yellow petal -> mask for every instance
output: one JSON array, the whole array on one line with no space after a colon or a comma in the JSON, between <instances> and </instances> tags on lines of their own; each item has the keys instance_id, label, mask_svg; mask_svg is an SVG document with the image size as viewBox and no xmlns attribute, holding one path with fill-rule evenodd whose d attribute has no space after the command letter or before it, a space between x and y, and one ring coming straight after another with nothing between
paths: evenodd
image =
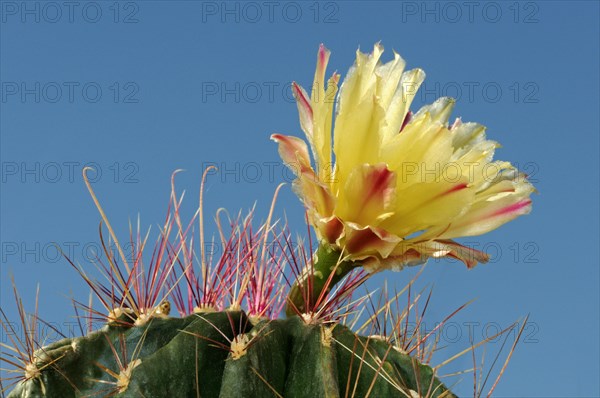
<instances>
[{"instance_id":1,"label":"yellow petal","mask_svg":"<svg viewBox=\"0 0 600 398\"><path fill-rule=\"evenodd\" d=\"M383 140L387 141L391 139L399 133L409 111L410 106L418 90L425 77L425 73L420 69L414 69L403 73L399 84L396 88L393 98L386 111L386 123L383 128L382 135Z\"/></svg>"},{"instance_id":2,"label":"yellow petal","mask_svg":"<svg viewBox=\"0 0 600 398\"><path fill-rule=\"evenodd\" d=\"M321 43L317 57L317 67L315 73L311 97L311 102L313 122L312 135L312 145L314 152L317 172L324 180L331 175L333 167L331 159L331 130L333 109L339 75L335 74L331 77L326 86L325 81L326 69L330 53Z\"/></svg>"},{"instance_id":3,"label":"yellow petal","mask_svg":"<svg viewBox=\"0 0 600 398\"><path fill-rule=\"evenodd\" d=\"M395 197L396 175L383 164L372 165L362 164L353 169L345 185L343 192L340 192L335 210L335 214L342 219L348 221L358 223L364 225L376 225L376 220L385 213L389 213L394 201Z\"/></svg>"},{"instance_id":4,"label":"yellow petal","mask_svg":"<svg viewBox=\"0 0 600 398\"><path fill-rule=\"evenodd\" d=\"M378 127L384 115L383 111L375 98L377 78L374 72L383 51L382 47L377 43L372 54L364 54L358 51L355 63L348 73L340 89L334 129L334 152L336 156L336 175L339 186L343 186L344 182L354 165L376 159L380 142Z\"/></svg>"}]
</instances>

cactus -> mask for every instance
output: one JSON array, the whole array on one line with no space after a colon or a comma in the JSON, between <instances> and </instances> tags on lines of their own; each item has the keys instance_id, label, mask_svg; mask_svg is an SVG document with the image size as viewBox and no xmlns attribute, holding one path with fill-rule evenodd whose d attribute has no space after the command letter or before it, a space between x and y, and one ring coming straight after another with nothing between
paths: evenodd
<instances>
[{"instance_id":1,"label":"cactus","mask_svg":"<svg viewBox=\"0 0 600 398\"><path fill-rule=\"evenodd\" d=\"M36 366L53 363L36 377L18 385L8 397L52 397L71 398L88 396L149 397L319 397L370 396L374 397L411 396L419 391L431 397L448 397L453 396L435 376L430 366L420 364L381 339L358 336L342 325L322 323L308 324L298 316L277 320L262 320L253 325L243 312L230 311L190 315L184 318L156 318L142 326L108 325L84 337L64 339L37 351Z\"/></svg>"},{"instance_id":2,"label":"cactus","mask_svg":"<svg viewBox=\"0 0 600 398\"><path fill-rule=\"evenodd\" d=\"M457 257L470 268L489 259L487 254L461 245L450 238L482 234L530 211L533 187L509 162L495 162L497 175L476 175L490 165L496 143L486 140L483 125L448 121L454 101L444 97L413 115L408 109L415 91L405 92L407 86L420 84L425 75L419 69L403 72L404 62L397 53L385 66L378 61L384 49L377 43L372 54L357 53L357 60L340 89L332 134L333 103L321 99L335 97L340 76L336 72L325 85L325 71L330 53L321 45L311 97L295 82L292 88L315 164L313 169L307 144L299 138L273 134L283 161L296 173L295 190L307 208L307 219L316 233L318 247L313 247L310 230L307 241L294 244L288 229L272 219L278 187L267 220L254 230L251 214L226 219L231 230L222 227L222 211L216 212L221 254L206 253L202 206L206 169L201 184L199 209L186 225L180 218L181 197L176 194L174 172L167 215L149 261L145 254L148 234L130 232L131 253L125 253L83 170L83 178L102 218L100 238L106 257L95 264L106 281L99 281L71 259L67 259L89 287L100 306L73 300L79 321L81 309L88 321L102 321L103 327L78 337L68 336L47 346L37 334L41 320L36 312L28 317L15 287L15 298L26 338L20 340L3 310L0 322L12 344L2 344L0 360L12 366L11 377L0 378L1 395L12 387L9 398L69 398L99 396L138 397L249 397L421 397L455 397L439 378L439 367L457 358L453 356L438 366L429 366L439 340L417 329L408 331L409 314L415 316L417 327L424 316L415 309L421 293L411 296L411 284L390 298L384 288L379 301L372 299L372 293L357 297L357 290L373 273L425 263L429 257ZM403 158L456 166L461 174L453 181L421 181L413 175L400 177ZM474 365L475 396L480 396L489 374L483 379ZM199 222L200 250L194 250L193 224ZM523 327L488 395L493 394ZM403 308L397 298L407 290L408 302ZM474 169L460 170L461 163L472 165L479 162ZM180 316L170 317L172 303ZM462 352L474 351L483 341ZM106 249L114 243L118 253Z\"/></svg>"}]
</instances>

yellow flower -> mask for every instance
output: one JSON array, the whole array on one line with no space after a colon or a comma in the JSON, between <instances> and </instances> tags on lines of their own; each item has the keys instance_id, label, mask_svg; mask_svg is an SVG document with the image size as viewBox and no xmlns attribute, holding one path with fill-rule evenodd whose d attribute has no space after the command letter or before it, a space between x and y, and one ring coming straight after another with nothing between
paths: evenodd
<instances>
[{"instance_id":1,"label":"yellow flower","mask_svg":"<svg viewBox=\"0 0 600 398\"><path fill-rule=\"evenodd\" d=\"M461 245L451 240L456 237L480 235L530 211L533 187L519 171L507 162L493 160L494 151L498 144L485 138L485 126L474 123L448 122L454 103L452 98L442 98L412 114L409 107L426 74L420 69L404 71L405 61L394 51L394 60L381 64L382 46L376 43L372 54L357 53L355 63L350 69L338 93L339 75L334 73L325 86L325 72L330 53L322 44L319 52L311 97L295 82L292 87L298 106L301 127L307 137L314 160L313 168L307 144L299 138L277 134L271 136L279 145L279 152L283 160L295 173L294 189L306 206L310 221L322 243L344 251L350 260L359 261L371 272L423 263L430 257L448 256L462 260L469 268L488 260L487 254Z\"/></svg>"}]
</instances>

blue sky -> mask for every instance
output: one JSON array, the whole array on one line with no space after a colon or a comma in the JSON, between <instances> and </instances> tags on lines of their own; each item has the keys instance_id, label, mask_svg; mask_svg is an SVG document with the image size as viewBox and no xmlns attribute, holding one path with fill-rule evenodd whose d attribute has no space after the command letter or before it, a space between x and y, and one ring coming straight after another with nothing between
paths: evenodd
<instances>
[{"instance_id":1,"label":"blue sky","mask_svg":"<svg viewBox=\"0 0 600 398\"><path fill-rule=\"evenodd\" d=\"M140 216L145 226L162 222L168 200L170 175L176 168L188 170L178 177L178 187L187 191L190 212L197 197L202 166L215 163L221 170L210 176L206 192L207 214L222 206L234 212L257 204L257 216L264 219L276 184L290 180L268 135L277 132L300 135L296 109L291 99L290 81L311 84L317 47L322 41L332 52L329 71L346 72L358 47L366 51L381 40L388 60L394 48L412 67L422 67L428 75L412 109L446 94L458 98L454 115L487 125L489 137L502 143L495 157L515 163L528 173L538 189L531 214L484 236L462 240L494 254L492 262L470 271L453 261L433 261L428 266L418 285L436 285L428 319L431 325L468 300L478 299L455 319L457 337L447 336L447 347L438 359L467 347L469 325L474 322L475 338L530 314L524 337L496 393L503 397L599 397L599 127L599 2L555 1L521 2L248 2L143 1L133 2L1 2L0 29L1 131L1 306L14 318L9 276L12 272L29 306L37 281L42 285L41 316L59 323L72 321L67 294L85 298L86 289L52 246L53 241L84 263L88 248L96 246L99 217L80 177L81 167L92 164L99 172L93 185L117 231L126 234L128 219ZM279 199L277 215L287 214L292 230L304 234L303 209L287 185ZM370 286L387 282L401 287L416 270L378 275ZM459 395L471 395L470 375L456 388ZM471 366L467 356L454 365L455 370Z\"/></svg>"}]
</instances>

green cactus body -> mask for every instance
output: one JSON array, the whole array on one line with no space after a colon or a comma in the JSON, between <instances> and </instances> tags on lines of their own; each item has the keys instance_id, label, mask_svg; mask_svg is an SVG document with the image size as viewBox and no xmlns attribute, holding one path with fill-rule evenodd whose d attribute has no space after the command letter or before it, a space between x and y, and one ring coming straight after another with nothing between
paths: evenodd
<instances>
[{"instance_id":1,"label":"green cactus body","mask_svg":"<svg viewBox=\"0 0 600 398\"><path fill-rule=\"evenodd\" d=\"M18 384L8 398L31 398L35 397L70 398L94 396L206 398L261 397L412 397L418 392L420 396L445 397L453 396L434 375L433 370L399 351L382 339L359 336L342 324L308 324L299 316L276 320L260 320L253 325L243 312L216 312L190 315L184 318L154 318L144 326L107 326L86 336L61 340L38 351L38 369L46 363L54 362L41 370L38 376Z\"/></svg>"}]
</instances>

